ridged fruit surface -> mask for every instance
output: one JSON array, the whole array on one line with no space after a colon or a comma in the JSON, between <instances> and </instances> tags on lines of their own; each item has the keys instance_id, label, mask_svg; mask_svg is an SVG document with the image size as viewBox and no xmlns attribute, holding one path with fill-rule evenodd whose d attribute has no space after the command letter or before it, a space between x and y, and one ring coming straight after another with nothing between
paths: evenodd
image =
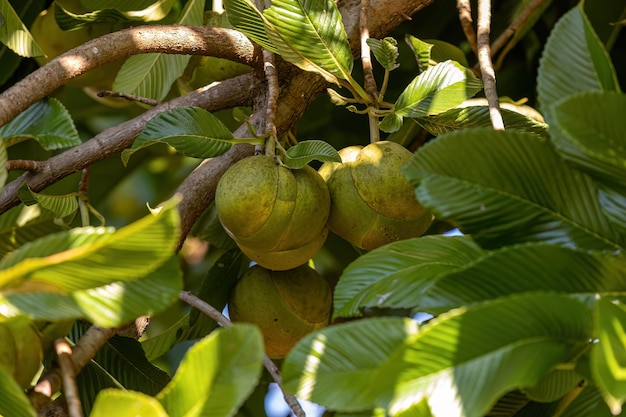
<instances>
[{"instance_id":1,"label":"ridged fruit surface","mask_svg":"<svg viewBox=\"0 0 626 417\"><path fill-rule=\"evenodd\" d=\"M43 356L41 340L37 331L27 317L16 317L14 318L8 318L0 322L0 368L11 374L22 388L27 388L30 384L40 367Z\"/></svg>"},{"instance_id":2,"label":"ridged fruit surface","mask_svg":"<svg viewBox=\"0 0 626 417\"><path fill-rule=\"evenodd\" d=\"M410 151L395 142L381 141L363 147L353 146L342 149L339 153L343 163L332 162L323 164L319 171L321 176L326 180L331 196L331 208L328 223L331 230L357 247L370 250L394 241L419 236L425 232L432 223L433 217L416 200L413 188L401 172L402 167L408 163L412 155Z\"/></svg>"},{"instance_id":3,"label":"ridged fruit surface","mask_svg":"<svg viewBox=\"0 0 626 417\"><path fill-rule=\"evenodd\" d=\"M326 326L329 322L332 305L332 291L326 279L307 265L284 271L272 271L256 265L245 273L234 288L229 301L229 312L231 320L256 324L260 327L264 337L266 354L273 359L283 358L302 337L311 332Z\"/></svg>"},{"instance_id":4,"label":"ridged fruit surface","mask_svg":"<svg viewBox=\"0 0 626 417\"><path fill-rule=\"evenodd\" d=\"M317 172L308 166L298 170L291 170L281 165L271 156L258 155L243 159L229 168L219 181L216 191L215 202L219 218L227 233L231 236L246 255L262 266L274 270L288 270L305 263L322 247L327 234L325 230L330 206L330 196L325 182Z\"/></svg>"}]
</instances>

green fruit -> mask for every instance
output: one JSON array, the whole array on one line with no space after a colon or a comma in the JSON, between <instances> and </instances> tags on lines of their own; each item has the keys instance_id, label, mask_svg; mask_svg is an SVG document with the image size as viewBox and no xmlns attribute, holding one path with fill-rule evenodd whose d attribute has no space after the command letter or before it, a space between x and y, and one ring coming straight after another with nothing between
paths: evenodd
<instances>
[{"instance_id":1,"label":"green fruit","mask_svg":"<svg viewBox=\"0 0 626 417\"><path fill-rule=\"evenodd\" d=\"M246 272L234 288L229 301L229 314L232 321L246 322L258 325L263 333L266 353L270 358L277 359L283 358L301 338L313 331L326 326L329 322L332 305L332 293L329 284L317 271L305 265L286 271L271 271L256 265Z\"/></svg>"},{"instance_id":2,"label":"green fruit","mask_svg":"<svg viewBox=\"0 0 626 417\"><path fill-rule=\"evenodd\" d=\"M33 37L47 56L36 58L37 62L42 65L71 49L80 45L94 38L111 32L114 28L109 24L96 24L70 31L64 31L58 25L55 18L55 4L53 3L48 9L41 12L34 21L30 30ZM102 66L71 80L66 84L78 87L88 87L99 90L110 90L114 79L124 61L117 61Z\"/></svg>"},{"instance_id":3,"label":"green fruit","mask_svg":"<svg viewBox=\"0 0 626 417\"><path fill-rule=\"evenodd\" d=\"M330 197L326 184L317 172L308 166L298 170L291 170L279 164L276 159L270 156L259 155L243 159L230 167L220 180L216 190L215 203L219 219L225 229L246 255L262 266L275 270L287 270L302 264L312 257L323 245L326 235L324 231L330 208Z\"/></svg>"},{"instance_id":4,"label":"green fruit","mask_svg":"<svg viewBox=\"0 0 626 417\"><path fill-rule=\"evenodd\" d=\"M0 322L0 368L10 373L22 388L27 388L31 383L34 377L39 370L43 356L41 340L37 331L29 320L23 316L12 318L7 318Z\"/></svg>"},{"instance_id":5,"label":"green fruit","mask_svg":"<svg viewBox=\"0 0 626 417\"><path fill-rule=\"evenodd\" d=\"M342 158L342 163L325 163L319 170L321 176L326 180L331 196L331 208L328 223L331 230L357 247L370 250L391 242L421 235L432 225L433 217L416 200L413 188L401 172L401 168L410 160L412 153L397 143L382 140L364 147L354 146L342 149L339 153Z\"/></svg>"}]
</instances>

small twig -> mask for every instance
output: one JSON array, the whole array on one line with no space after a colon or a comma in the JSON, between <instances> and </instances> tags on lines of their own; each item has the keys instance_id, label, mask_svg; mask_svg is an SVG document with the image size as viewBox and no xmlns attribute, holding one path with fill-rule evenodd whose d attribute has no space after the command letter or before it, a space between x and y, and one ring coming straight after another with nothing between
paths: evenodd
<instances>
[{"instance_id":1,"label":"small twig","mask_svg":"<svg viewBox=\"0 0 626 417\"><path fill-rule=\"evenodd\" d=\"M374 103L378 102L378 91L373 71L371 56L371 52L367 40L369 39L368 16L370 5L370 0L361 0L360 7L359 23L361 46L361 61L363 69L365 90ZM379 120L375 114L368 112L370 136L370 141L373 142L380 140L380 133L378 125Z\"/></svg>"},{"instance_id":2,"label":"small twig","mask_svg":"<svg viewBox=\"0 0 626 417\"><path fill-rule=\"evenodd\" d=\"M275 123L275 116L277 108L280 89L277 71L275 65L273 53L267 50L263 50L264 70L268 85L267 96L267 105L265 115L265 133L269 135L269 140L266 141L266 154L275 155L275 150L277 131Z\"/></svg>"},{"instance_id":3,"label":"small twig","mask_svg":"<svg viewBox=\"0 0 626 417\"><path fill-rule=\"evenodd\" d=\"M484 90L489 106L489 111L490 117L494 130L504 130L504 124L499 106L499 100L496 88L496 84L495 73L491 59L490 46L489 42L491 18L491 0L480 0L478 4L478 28L477 32L478 52L478 58L484 86Z\"/></svg>"},{"instance_id":4,"label":"small twig","mask_svg":"<svg viewBox=\"0 0 626 417\"><path fill-rule=\"evenodd\" d=\"M91 326L83 335L74 347L71 358L74 366L75 375L79 373L95 355L100 348L117 332L117 328L102 328L95 326ZM35 387L28 394L29 400L35 409L39 410L48 404L52 396L60 390L63 385L63 381L61 372L59 368L55 367L43 373Z\"/></svg>"},{"instance_id":5,"label":"small twig","mask_svg":"<svg viewBox=\"0 0 626 417\"><path fill-rule=\"evenodd\" d=\"M507 45L514 37L517 32L528 20L533 14L546 0L535 0L526 6L522 11L497 38L491 45L491 50L492 56L495 56L500 50L506 46L498 58L498 67L504 58L513 45Z\"/></svg>"},{"instance_id":6,"label":"small twig","mask_svg":"<svg viewBox=\"0 0 626 417\"><path fill-rule=\"evenodd\" d=\"M81 177L79 183L79 195L78 202L81 219L81 223L83 227L89 226L90 222L89 208L87 202L88 198L89 182L90 167L86 167L82 169Z\"/></svg>"},{"instance_id":7,"label":"small twig","mask_svg":"<svg viewBox=\"0 0 626 417\"><path fill-rule=\"evenodd\" d=\"M71 417L83 417L81 404L76 383L76 374L73 361L72 360L72 349L66 341L62 339L55 340L55 350L57 355L57 359L63 379L63 388L65 399L67 403L69 415Z\"/></svg>"},{"instance_id":8,"label":"small twig","mask_svg":"<svg viewBox=\"0 0 626 417\"><path fill-rule=\"evenodd\" d=\"M232 325L231 321L219 311L189 291L182 291L179 295L180 300L197 309L221 325L225 327ZM264 366L282 391L284 399L289 406L296 417L305 417L305 414L296 398L293 396L285 392L282 385L282 378L279 370L271 359L265 354L263 360Z\"/></svg>"},{"instance_id":9,"label":"small twig","mask_svg":"<svg viewBox=\"0 0 626 417\"><path fill-rule=\"evenodd\" d=\"M141 103L153 107L162 103L160 101L148 98L137 96L130 94L126 93L107 90L102 90L97 93L97 97L108 97L121 98L128 101L133 102Z\"/></svg>"},{"instance_id":10,"label":"small twig","mask_svg":"<svg viewBox=\"0 0 626 417\"><path fill-rule=\"evenodd\" d=\"M33 160L9 160L6 164L6 171L12 171L16 170L29 171L34 172L39 170L41 166L42 162Z\"/></svg>"},{"instance_id":11,"label":"small twig","mask_svg":"<svg viewBox=\"0 0 626 417\"><path fill-rule=\"evenodd\" d=\"M469 0L457 0L457 7L459 14L459 18L463 31L468 42L471 48L475 55L478 55L477 40L477 36L472 23L473 21L471 11L471 5Z\"/></svg>"}]
</instances>

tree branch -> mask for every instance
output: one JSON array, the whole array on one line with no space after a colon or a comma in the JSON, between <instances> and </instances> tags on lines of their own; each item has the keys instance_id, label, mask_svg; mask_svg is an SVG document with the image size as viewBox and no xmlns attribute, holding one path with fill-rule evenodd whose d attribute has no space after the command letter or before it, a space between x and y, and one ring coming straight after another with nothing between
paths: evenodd
<instances>
[{"instance_id":1,"label":"tree branch","mask_svg":"<svg viewBox=\"0 0 626 417\"><path fill-rule=\"evenodd\" d=\"M471 48L476 56L478 54L477 49L477 36L472 24L473 21L471 11L471 5L469 0L457 0L457 8L459 12L459 18L463 31L468 42Z\"/></svg>"},{"instance_id":2,"label":"tree branch","mask_svg":"<svg viewBox=\"0 0 626 417\"><path fill-rule=\"evenodd\" d=\"M258 80L251 74L247 74L211 85L150 109L133 119L103 131L91 139L63 153L52 157L48 160L40 162L37 172L27 172L5 186L0 195L0 213L20 203L17 192L23 183L27 182L32 190L38 192L62 178L72 173L82 169L130 146L149 120L161 113L179 106L197 106L212 111L248 104L260 84Z\"/></svg>"},{"instance_id":3,"label":"tree branch","mask_svg":"<svg viewBox=\"0 0 626 417\"><path fill-rule=\"evenodd\" d=\"M477 32L478 52L478 58L484 86L484 90L489 106L490 119L495 130L504 130L504 124L499 106L499 100L496 88L496 84L495 73L491 59L491 54L489 41L491 20L491 0L480 0L478 4L478 28Z\"/></svg>"},{"instance_id":4,"label":"tree branch","mask_svg":"<svg viewBox=\"0 0 626 417\"><path fill-rule=\"evenodd\" d=\"M133 55L148 53L158 53L215 56L257 67L261 64L259 47L254 45L246 36L235 30L201 26L155 25L136 27L104 35L66 52L32 73L8 89L0 95L0 126L4 125L34 103L48 95L69 80L112 61L123 59Z\"/></svg>"}]
</instances>

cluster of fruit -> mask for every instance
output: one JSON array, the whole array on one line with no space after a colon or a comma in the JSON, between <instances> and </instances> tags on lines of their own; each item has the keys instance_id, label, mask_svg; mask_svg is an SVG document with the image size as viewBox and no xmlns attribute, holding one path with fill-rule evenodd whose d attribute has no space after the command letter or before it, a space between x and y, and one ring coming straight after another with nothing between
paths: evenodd
<instances>
[{"instance_id":1,"label":"cluster of fruit","mask_svg":"<svg viewBox=\"0 0 626 417\"><path fill-rule=\"evenodd\" d=\"M390 242L421 235L432 223L433 217L415 201L414 190L400 170L411 158L411 152L395 142L381 141L365 146L353 146L340 150L341 162L324 163L318 172L308 166L294 171L282 165L275 157L263 155L253 156L236 163L224 174L217 186L215 201L218 215L223 226L239 247L256 265L246 272L233 291L228 305L232 320L252 322L260 326L265 338L267 355L273 358L282 358L302 336L329 323L332 305L331 290L326 280L307 264L325 242L329 229L358 248L371 250Z\"/></svg>"}]
</instances>

